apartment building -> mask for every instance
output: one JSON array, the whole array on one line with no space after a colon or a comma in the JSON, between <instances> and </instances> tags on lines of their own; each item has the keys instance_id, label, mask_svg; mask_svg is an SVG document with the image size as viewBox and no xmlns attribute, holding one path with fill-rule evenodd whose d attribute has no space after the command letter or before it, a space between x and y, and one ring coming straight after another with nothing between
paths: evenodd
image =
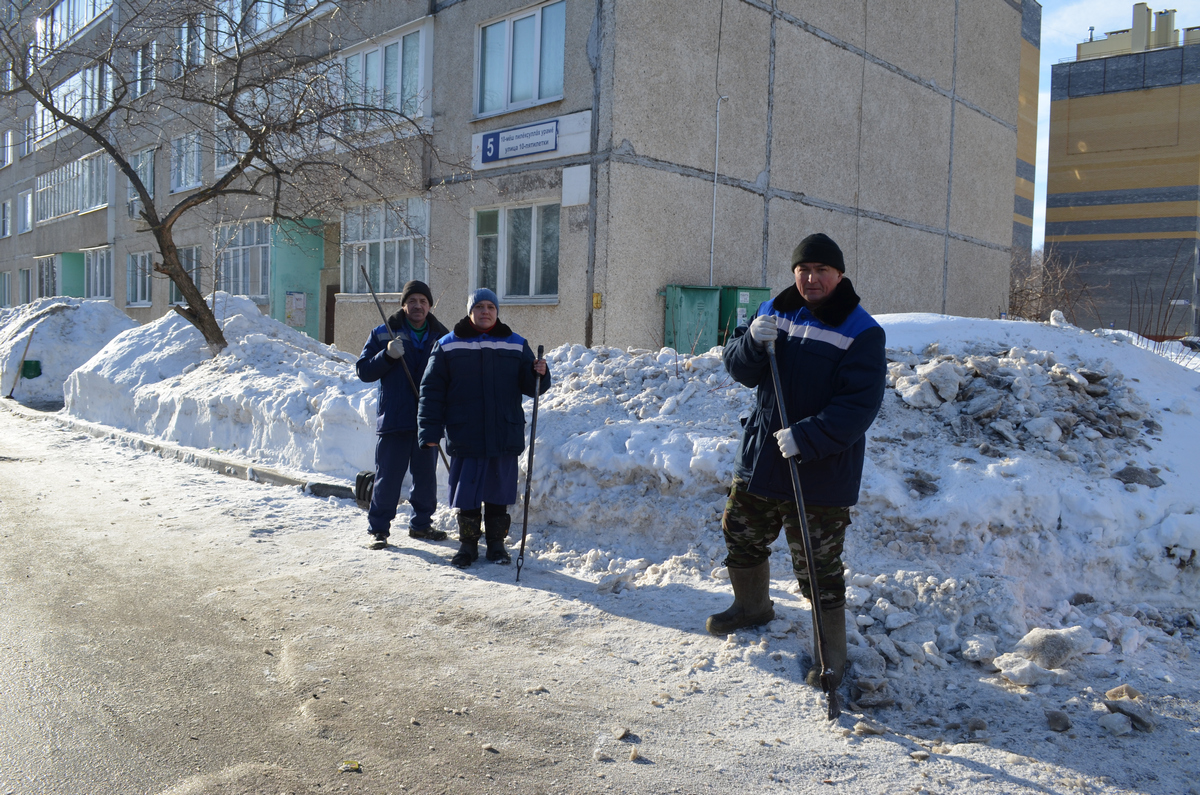
<instances>
[{"instance_id":1,"label":"apartment building","mask_svg":"<svg viewBox=\"0 0 1200 795\"><path fill-rule=\"evenodd\" d=\"M1177 29L1174 9L1155 13L1144 3L1133 5L1132 26L1079 44L1075 61L1053 66L1045 248L1064 262L1075 261L1088 284L1102 324L1131 329L1156 337L1196 333L1194 276L1200 235L1200 27Z\"/></svg>"},{"instance_id":2,"label":"apartment building","mask_svg":"<svg viewBox=\"0 0 1200 795\"><path fill-rule=\"evenodd\" d=\"M221 0L208 5L237 26L265 36L297 12L321 21L323 34L289 33L344 71L348 91L390 102L418 124L434 147L421 165L421 181L382 172L369 178L378 197L284 224L261 199L214 201L180 219L173 235L204 293L216 287L254 297L266 313L346 350L356 351L379 317L359 268L365 267L389 312L408 277L429 281L444 321L461 317L469 290L488 285L502 296L501 317L535 344L574 343L653 347L664 340L664 289L669 285L729 285L778 289L788 284L790 249L809 232L824 231L842 244L850 276L871 312L928 311L992 317L1005 307L1013 248L1027 247L1033 146L1025 139L1036 112L1036 65L1040 6L1031 0L942 0L938 2L869 4L863 0L658 0L335 2L320 5ZM110 300L141 322L164 314L180 296L153 268L157 247L126 178L74 132L48 131L33 104L17 99L0 180L8 236L0 239L0 277L10 281L8 303L56 293ZM206 186L240 151L233 133L165 101L147 105L128 141L130 162L158 195L169 197ZM200 68L222 47L221 26L196 22L131 40L120 86L153 98L180 69ZM39 10L40 24L67 37L128 28L129 14L111 0L64 0ZM67 90L101 104L106 78L84 67Z\"/></svg>"}]
</instances>

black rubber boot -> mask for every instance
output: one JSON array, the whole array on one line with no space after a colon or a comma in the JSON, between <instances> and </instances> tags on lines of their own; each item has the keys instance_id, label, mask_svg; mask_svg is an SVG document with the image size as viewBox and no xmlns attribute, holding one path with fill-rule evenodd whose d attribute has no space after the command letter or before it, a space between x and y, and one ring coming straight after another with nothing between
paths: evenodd
<instances>
[{"instance_id":1,"label":"black rubber boot","mask_svg":"<svg viewBox=\"0 0 1200 795\"><path fill-rule=\"evenodd\" d=\"M822 609L821 616L826 639L826 662L833 673L832 687L836 690L840 685L845 671L847 656L847 646L845 620L845 607L841 606ZM814 641L813 656L814 664L806 674L806 684L821 689L819 656Z\"/></svg>"},{"instance_id":2,"label":"black rubber boot","mask_svg":"<svg viewBox=\"0 0 1200 795\"><path fill-rule=\"evenodd\" d=\"M737 568L729 567L728 571L734 595L733 604L726 610L708 617L706 627L709 632L715 635L726 635L739 629L768 623L774 619L773 601L769 597L770 573L769 561L765 561L758 565L748 568Z\"/></svg>"},{"instance_id":3,"label":"black rubber boot","mask_svg":"<svg viewBox=\"0 0 1200 795\"><path fill-rule=\"evenodd\" d=\"M486 543L486 560L500 564L511 564L511 557L505 546L505 541L511 525L511 518L508 513L500 514L484 515L484 523Z\"/></svg>"},{"instance_id":4,"label":"black rubber boot","mask_svg":"<svg viewBox=\"0 0 1200 795\"><path fill-rule=\"evenodd\" d=\"M447 538L446 532L436 528L416 529L410 527L408 534L410 538L432 541L441 541Z\"/></svg>"},{"instance_id":5,"label":"black rubber boot","mask_svg":"<svg viewBox=\"0 0 1200 795\"><path fill-rule=\"evenodd\" d=\"M478 541L481 535L481 516L477 514L464 514L461 510L457 515L459 530L460 548L451 560L452 565L461 568L467 568L478 559Z\"/></svg>"}]
</instances>

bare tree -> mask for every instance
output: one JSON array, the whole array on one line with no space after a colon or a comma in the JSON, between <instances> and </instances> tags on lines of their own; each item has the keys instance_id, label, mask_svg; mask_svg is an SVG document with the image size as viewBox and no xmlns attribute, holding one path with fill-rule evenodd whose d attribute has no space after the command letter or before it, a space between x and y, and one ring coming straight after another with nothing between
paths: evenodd
<instances>
[{"instance_id":1,"label":"bare tree","mask_svg":"<svg viewBox=\"0 0 1200 795\"><path fill-rule=\"evenodd\" d=\"M198 328L214 352L227 346L222 331L199 288L181 263L174 235L181 221L205 207L217 218L271 217L277 224L336 218L346 205L427 191L433 158L429 120L418 112L424 97L366 75L338 51L369 38L356 15L375 4L308 0L65 0L52 7L34 3L11 13L0 27L0 57L13 65L0 90L16 114L33 109L32 135L39 149L54 145L56 158L76 157L98 148L108 155L128 184L131 203L155 241L161 260L153 269L172 280L187 304L173 309ZM168 195L157 195L142 153L152 146L171 145L171 167L187 172ZM216 168L199 168L203 156L212 158Z\"/></svg>"},{"instance_id":2,"label":"bare tree","mask_svg":"<svg viewBox=\"0 0 1200 795\"><path fill-rule=\"evenodd\" d=\"M1014 256L1010 273L1010 286L1008 314L1011 318L1046 321L1054 309L1061 310L1072 324L1081 325L1099 323L1100 314L1091 290L1096 285L1089 285L1083 280L1076 259L1066 261L1054 250L1035 249L1030 255Z\"/></svg>"}]
</instances>

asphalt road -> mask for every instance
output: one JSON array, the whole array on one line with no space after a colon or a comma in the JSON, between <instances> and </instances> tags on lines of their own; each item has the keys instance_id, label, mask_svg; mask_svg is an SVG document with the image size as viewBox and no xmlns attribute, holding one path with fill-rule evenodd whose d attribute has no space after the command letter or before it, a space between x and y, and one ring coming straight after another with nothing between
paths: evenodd
<instances>
[{"instance_id":1,"label":"asphalt road","mask_svg":"<svg viewBox=\"0 0 1200 795\"><path fill-rule=\"evenodd\" d=\"M593 682L586 658L603 650L604 615L574 609L556 593L529 589L527 617L496 613L487 598L487 584L465 579L434 556L435 578L403 588L403 565L425 554L419 546L390 553L329 552L331 528L321 519L324 503L290 490L245 483L0 411L0 752L0 793L173 794L476 792L709 791L709 785L681 773L688 765L597 764L592 755L599 734L638 716L622 714L619 682ZM342 760L356 760L361 772L341 772ZM585 631L563 634L564 621Z\"/></svg>"}]
</instances>

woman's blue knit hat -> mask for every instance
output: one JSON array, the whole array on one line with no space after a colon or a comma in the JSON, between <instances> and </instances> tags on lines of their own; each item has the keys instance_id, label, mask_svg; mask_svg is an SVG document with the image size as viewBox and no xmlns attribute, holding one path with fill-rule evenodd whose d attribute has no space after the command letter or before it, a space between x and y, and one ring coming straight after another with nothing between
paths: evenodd
<instances>
[{"instance_id":1,"label":"woman's blue knit hat","mask_svg":"<svg viewBox=\"0 0 1200 795\"><path fill-rule=\"evenodd\" d=\"M480 288L470 293L467 304L467 312L469 313L475 304L481 301L490 301L498 308L500 303L495 292L487 288Z\"/></svg>"}]
</instances>

